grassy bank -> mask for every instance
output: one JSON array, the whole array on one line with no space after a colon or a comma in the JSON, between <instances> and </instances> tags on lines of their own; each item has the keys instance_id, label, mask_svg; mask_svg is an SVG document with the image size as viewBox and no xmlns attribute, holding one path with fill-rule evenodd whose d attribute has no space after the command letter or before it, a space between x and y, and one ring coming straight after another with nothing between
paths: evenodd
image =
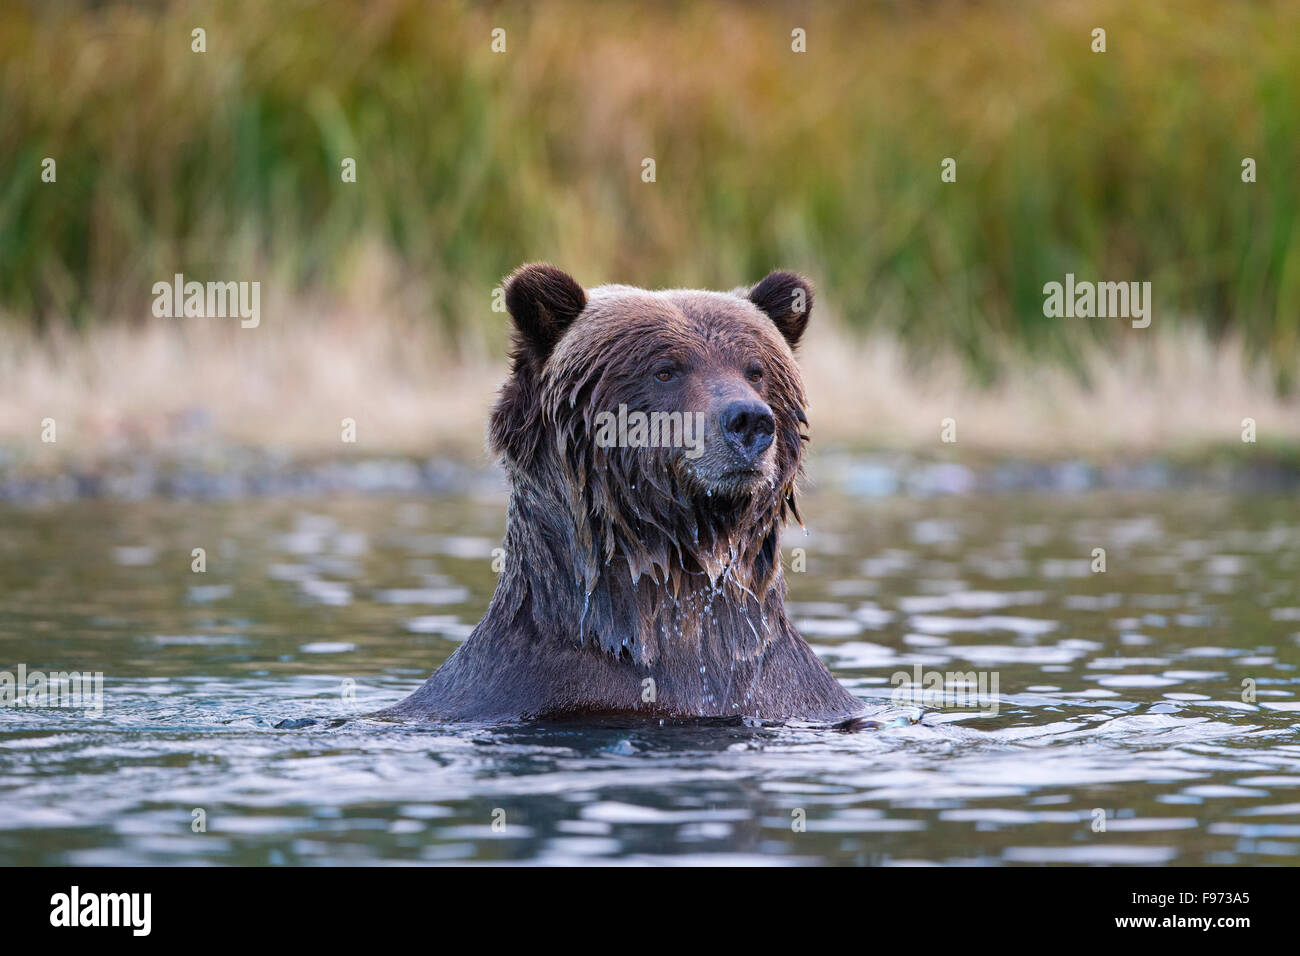
<instances>
[{"instance_id":1,"label":"grassy bank","mask_svg":"<svg viewBox=\"0 0 1300 956\"><path fill-rule=\"evenodd\" d=\"M1225 342L1246 360L1265 359L1245 383L1288 385L1296 369L1300 314L1300 6L1283 2L882 3L827 5L565 3L477 6L381 0L373 3L11 4L0 10L0 303L9 336L68 320L95 336L84 362L112 347L112 324L149 324L152 283L171 278L260 280L298 295L338 296L353 288L372 253L394 264L370 304L399 297L406 313L461 355L491 354L502 341L490 291L520 261L550 258L591 282L728 288L779 265L809 272L845 323L913 356L950 355L983 382L1043 359L1104 386L1109 362L1145 335L1121 320L1045 319L1042 286L1069 273L1095 280L1152 281L1155 327L1175 342ZM1258 182L1241 182L1242 157L1257 161ZM807 53L791 52L792 28L807 30ZM1093 28L1107 29L1107 52L1090 52ZM939 181L943 158L956 158L956 183ZM40 181L42 158L57 160L57 182ZM506 29L506 52L491 52L492 28ZM191 52L193 28L206 30L206 53ZM356 183L341 181L344 159L356 159ZM642 181L644 158L656 160L655 183ZM244 356L276 377L270 356ZM1126 407L1123 418L1171 414Z\"/></svg>"},{"instance_id":2,"label":"grassy bank","mask_svg":"<svg viewBox=\"0 0 1300 956\"><path fill-rule=\"evenodd\" d=\"M367 308L300 302L270 296L264 311L281 319L247 331L222 320L161 321L134 328L115 323L42 335L17 327L0 328L0 464L8 474L94 473L140 462L181 461L203 470L219 471L246 450L302 461L436 455L485 465L484 437L487 414L506 369L500 357L450 359L438 332L417 319L375 318ZM1006 355L1001 381L991 389L974 381L955 352L915 366L901 340L884 331L863 339L847 336L832 303L826 303L800 351L810 395L813 449L894 450L925 457L974 463L997 458L1130 460L1152 457L1205 463L1219 456L1239 465L1300 458L1300 399L1280 397L1249 365L1238 342L1211 343L1198 329L1153 332L1142 347L1127 349L1121 362L1095 351L1083 362L1089 385L1061 367ZM1258 442L1242 443L1242 419L1255 419ZM942 442L942 420L955 421L956 444ZM356 422L356 442L343 441L343 419ZM54 419L56 442L42 442L44 420Z\"/></svg>"}]
</instances>

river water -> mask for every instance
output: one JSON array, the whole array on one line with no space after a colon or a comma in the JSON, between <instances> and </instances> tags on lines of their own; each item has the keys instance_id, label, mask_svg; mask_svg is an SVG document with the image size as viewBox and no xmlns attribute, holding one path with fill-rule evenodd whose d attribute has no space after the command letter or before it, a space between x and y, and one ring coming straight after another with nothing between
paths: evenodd
<instances>
[{"instance_id":1,"label":"river water","mask_svg":"<svg viewBox=\"0 0 1300 956\"><path fill-rule=\"evenodd\" d=\"M504 529L504 495L493 482L478 492L441 495L323 495L210 501L78 501L0 505L0 672L51 672L102 673L102 699L36 698L37 706L0 706L0 864L491 862L1122 864L1290 864L1300 861L1300 517L1294 495L1182 490L927 495L814 492L803 499L808 534L793 528L784 541L793 617L839 678L890 717L885 727L856 733L728 722L665 724L632 721L479 727L393 725L364 716L410 692L469 633L496 585L491 557ZM948 693L905 699L899 674L933 684ZM199 547L207 570L192 570Z\"/></svg>"}]
</instances>

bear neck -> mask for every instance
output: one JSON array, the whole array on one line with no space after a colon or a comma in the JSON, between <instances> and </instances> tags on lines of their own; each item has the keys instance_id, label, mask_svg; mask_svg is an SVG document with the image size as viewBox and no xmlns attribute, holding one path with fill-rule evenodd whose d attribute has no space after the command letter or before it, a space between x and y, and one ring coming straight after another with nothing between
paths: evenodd
<instances>
[{"instance_id":1,"label":"bear neck","mask_svg":"<svg viewBox=\"0 0 1300 956\"><path fill-rule=\"evenodd\" d=\"M715 502L709 510L687 505L654 510L641 501L636 507L603 507L573 495L568 475L550 484L519 473L513 475L505 546L514 590L502 604L502 613L527 612L538 632L647 667L686 664L703 668L730 668L735 662L760 658L771 642L790 632L783 606L785 587L779 561L779 531L789 490L727 506Z\"/></svg>"}]
</instances>

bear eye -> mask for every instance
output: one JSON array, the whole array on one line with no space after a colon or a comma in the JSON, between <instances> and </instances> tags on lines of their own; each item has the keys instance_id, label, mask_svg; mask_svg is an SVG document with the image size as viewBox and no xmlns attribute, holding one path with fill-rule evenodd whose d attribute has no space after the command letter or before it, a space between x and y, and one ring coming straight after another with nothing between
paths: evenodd
<instances>
[{"instance_id":1,"label":"bear eye","mask_svg":"<svg viewBox=\"0 0 1300 956\"><path fill-rule=\"evenodd\" d=\"M656 379L661 382L666 383L672 381L676 376L676 370L670 367L664 367L657 370L654 374Z\"/></svg>"},{"instance_id":2,"label":"bear eye","mask_svg":"<svg viewBox=\"0 0 1300 956\"><path fill-rule=\"evenodd\" d=\"M754 366L750 368L746 373L746 379L751 383L756 384L762 380L763 376L763 371L761 367Z\"/></svg>"}]
</instances>

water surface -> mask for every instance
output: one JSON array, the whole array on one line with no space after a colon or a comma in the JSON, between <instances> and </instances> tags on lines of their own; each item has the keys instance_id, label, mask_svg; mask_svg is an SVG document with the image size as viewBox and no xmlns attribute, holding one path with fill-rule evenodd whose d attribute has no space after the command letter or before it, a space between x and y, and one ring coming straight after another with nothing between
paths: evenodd
<instances>
[{"instance_id":1,"label":"water surface","mask_svg":"<svg viewBox=\"0 0 1300 956\"><path fill-rule=\"evenodd\" d=\"M104 672L103 713L66 708L0 707L0 863L207 863L540 862L1292 864L1300 853L1300 683L1300 519L1293 496L1183 491L863 498L828 492L805 497L809 533L787 533L784 555L807 569L789 575L793 616L839 678L874 706L892 706L896 671L997 675L996 714L934 706L890 710L918 718L861 734L737 722L536 724L478 727L391 725L364 716L410 692L469 633L496 584L491 560L504 528L504 500L496 490L468 496L350 496L216 502L84 501L0 509L0 670ZM191 571L193 548L206 549L206 573ZM1093 571L1094 548L1105 548L1106 572Z\"/></svg>"}]
</instances>

